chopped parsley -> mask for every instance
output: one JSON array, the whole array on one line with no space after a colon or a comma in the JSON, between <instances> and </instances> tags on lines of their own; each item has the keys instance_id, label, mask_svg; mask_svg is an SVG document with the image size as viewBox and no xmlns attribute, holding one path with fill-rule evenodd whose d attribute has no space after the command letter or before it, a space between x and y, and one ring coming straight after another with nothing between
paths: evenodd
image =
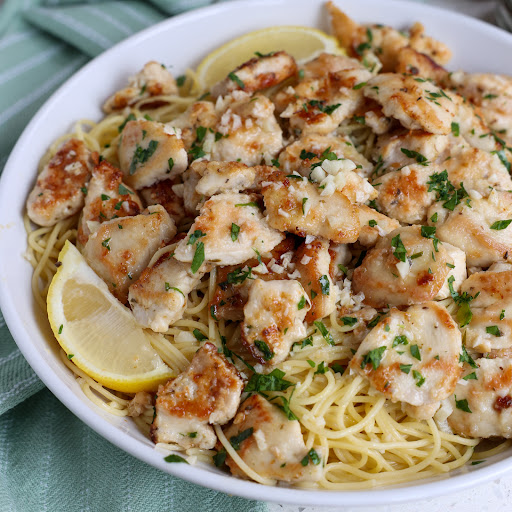
<instances>
[{"instance_id":1,"label":"chopped parsley","mask_svg":"<svg viewBox=\"0 0 512 512\"><path fill-rule=\"evenodd\" d=\"M391 241L391 246L396 249L393 253L394 256L401 261L404 262L406 261L407 252L405 247L401 239L400 234L399 234L394 237L393 237Z\"/></svg>"},{"instance_id":2,"label":"chopped parsley","mask_svg":"<svg viewBox=\"0 0 512 512\"><path fill-rule=\"evenodd\" d=\"M230 443L237 452L240 448L240 444L252 435L254 430L253 427L249 427L251 428L246 429L236 436L232 436L230 439Z\"/></svg>"},{"instance_id":3,"label":"chopped parsley","mask_svg":"<svg viewBox=\"0 0 512 512\"><path fill-rule=\"evenodd\" d=\"M407 345L410 343L405 335L398 335L397 337L396 335L392 343L392 348L393 348L399 345Z\"/></svg>"},{"instance_id":4,"label":"chopped parsley","mask_svg":"<svg viewBox=\"0 0 512 512\"><path fill-rule=\"evenodd\" d=\"M229 79L236 83L241 89L243 89L245 88L245 84L244 83L234 72L230 72L228 75Z\"/></svg>"},{"instance_id":5,"label":"chopped parsley","mask_svg":"<svg viewBox=\"0 0 512 512\"><path fill-rule=\"evenodd\" d=\"M61 334L63 330L63 325L62 323L59 327L58 332L58 334Z\"/></svg>"},{"instance_id":6,"label":"chopped parsley","mask_svg":"<svg viewBox=\"0 0 512 512\"><path fill-rule=\"evenodd\" d=\"M104 201L110 200L110 196L109 196L105 194L101 194L101 198L103 202Z\"/></svg>"},{"instance_id":7,"label":"chopped parsley","mask_svg":"<svg viewBox=\"0 0 512 512\"><path fill-rule=\"evenodd\" d=\"M118 126L118 132L121 133L128 122L136 119L135 115L132 113L130 114L129 114L122 124Z\"/></svg>"},{"instance_id":8,"label":"chopped parsley","mask_svg":"<svg viewBox=\"0 0 512 512\"><path fill-rule=\"evenodd\" d=\"M472 412L469 406L467 399L457 400L456 395L454 395L456 407L458 409L468 413L472 413Z\"/></svg>"},{"instance_id":9,"label":"chopped parsley","mask_svg":"<svg viewBox=\"0 0 512 512\"><path fill-rule=\"evenodd\" d=\"M291 396L289 401L285 396L279 395L275 397L270 400L282 399L282 405L279 405L275 403L273 404L277 407L283 412L290 421L294 420L298 420L298 417L292 412L290 408L290 404Z\"/></svg>"},{"instance_id":10,"label":"chopped parsley","mask_svg":"<svg viewBox=\"0 0 512 512\"><path fill-rule=\"evenodd\" d=\"M413 378L414 378L416 382L416 386L419 387L420 387L424 384L425 380L425 376L424 378L419 371L415 370L412 370Z\"/></svg>"},{"instance_id":11,"label":"chopped parsley","mask_svg":"<svg viewBox=\"0 0 512 512\"><path fill-rule=\"evenodd\" d=\"M401 371L404 373L409 374L411 369L413 365L411 364L400 364L399 366Z\"/></svg>"},{"instance_id":12,"label":"chopped parsley","mask_svg":"<svg viewBox=\"0 0 512 512\"><path fill-rule=\"evenodd\" d=\"M501 230L505 229L512 223L512 219L508 219L510 220L502 220L494 222L490 227L491 229L496 230Z\"/></svg>"},{"instance_id":13,"label":"chopped parsley","mask_svg":"<svg viewBox=\"0 0 512 512\"><path fill-rule=\"evenodd\" d=\"M151 140L148 145L147 149L143 149L143 148L137 144L136 149L129 168L129 174L132 175L134 174L138 165L147 162L153 154L157 148L159 143L155 140Z\"/></svg>"},{"instance_id":14,"label":"chopped parsley","mask_svg":"<svg viewBox=\"0 0 512 512\"><path fill-rule=\"evenodd\" d=\"M234 223L232 223L231 228L231 238L233 242L237 241L240 230L240 226L239 226Z\"/></svg>"},{"instance_id":15,"label":"chopped parsley","mask_svg":"<svg viewBox=\"0 0 512 512\"><path fill-rule=\"evenodd\" d=\"M317 158L317 155L314 153L307 151L304 149L302 149L300 155L300 159L304 160L306 159L310 160L314 158Z\"/></svg>"},{"instance_id":16,"label":"chopped parsley","mask_svg":"<svg viewBox=\"0 0 512 512\"><path fill-rule=\"evenodd\" d=\"M319 374L325 374L328 368L326 367L325 366L325 362L322 361L317 367L316 372L315 370L314 375Z\"/></svg>"},{"instance_id":17,"label":"chopped parsley","mask_svg":"<svg viewBox=\"0 0 512 512\"><path fill-rule=\"evenodd\" d=\"M502 309L500 315L499 319L502 320L505 318L505 309Z\"/></svg>"},{"instance_id":18,"label":"chopped parsley","mask_svg":"<svg viewBox=\"0 0 512 512\"><path fill-rule=\"evenodd\" d=\"M277 368L268 374L253 373L244 389L244 392L248 392L277 391L283 391L294 385L293 383L284 379L285 372Z\"/></svg>"},{"instance_id":19,"label":"chopped parsley","mask_svg":"<svg viewBox=\"0 0 512 512\"><path fill-rule=\"evenodd\" d=\"M459 136L460 132L460 128L458 123L454 122L452 122L451 125L451 131L454 136Z\"/></svg>"},{"instance_id":20,"label":"chopped parsley","mask_svg":"<svg viewBox=\"0 0 512 512\"><path fill-rule=\"evenodd\" d=\"M468 353L464 345L463 344L462 348L462 352L459 356L459 362L466 363L468 363L471 367L475 369L479 367Z\"/></svg>"},{"instance_id":21,"label":"chopped parsley","mask_svg":"<svg viewBox=\"0 0 512 512\"><path fill-rule=\"evenodd\" d=\"M337 108L341 106L341 103L329 105L325 106L325 101L315 100L310 100L308 104L312 107L316 107L319 111L328 115L331 115Z\"/></svg>"},{"instance_id":22,"label":"chopped parsley","mask_svg":"<svg viewBox=\"0 0 512 512\"><path fill-rule=\"evenodd\" d=\"M423 166L425 166L429 165L428 159L423 155L415 151L406 149L407 148L401 148L401 152L407 156L408 157L413 159L419 164Z\"/></svg>"},{"instance_id":23,"label":"chopped parsley","mask_svg":"<svg viewBox=\"0 0 512 512\"><path fill-rule=\"evenodd\" d=\"M353 90L358 90L365 86L368 83L366 82L362 82L353 86Z\"/></svg>"},{"instance_id":24,"label":"chopped parsley","mask_svg":"<svg viewBox=\"0 0 512 512\"><path fill-rule=\"evenodd\" d=\"M246 206L259 208L259 205L255 202L250 202L248 203L243 203L235 204L235 207L246 207Z\"/></svg>"},{"instance_id":25,"label":"chopped parsley","mask_svg":"<svg viewBox=\"0 0 512 512\"><path fill-rule=\"evenodd\" d=\"M177 77L176 82L178 87L182 87L184 84L186 80L186 76L185 75L181 75Z\"/></svg>"},{"instance_id":26,"label":"chopped parsley","mask_svg":"<svg viewBox=\"0 0 512 512\"><path fill-rule=\"evenodd\" d=\"M266 342L262 340L255 340L254 343L255 345L262 354L265 361L268 361L273 358L275 354L274 353L270 348Z\"/></svg>"},{"instance_id":27,"label":"chopped parsley","mask_svg":"<svg viewBox=\"0 0 512 512\"><path fill-rule=\"evenodd\" d=\"M466 292L460 294L454 290L453 283L455 279L453 275L447 279L450 293L454 301L459 307L457 314L457 320L461 328L464 327L470 323L473 315L469 306L470 302L474 300L481 293L479 292L474 296L472 296Z\"/></svg>"},{"instance_id":28,"label":"chopped parsley","mask_svg":"<svg viewBox=\"0 0 512 512\"><path fill-rule=\"evenodd\" d=\"M171 285L167 282L165 282L165 290L168 291L173 290L179 293L184 297L186 296L184 294L179 288L170 286Z\"/></svg>"},{"instance_id":29,"label":"chopped parsley","mask_svg":"<svg viewBox=\"0 0 512 512\"><path fill-rule=\"evenodd\" d=\"M304 215L306 214L305 209L306 202L308 201L308 197L304 197L302 200L302 214Z\"/></svg>"},{"instance_id":30,"label":"chopped parsley","mask_svg":"<svg viewBox=\"0 0 512 512\"><path fill-rule=\"evenodd\" d=\"M103 240L101 245L107 249L109 252L111 249L109 245L109 243L111 239L110 237L104 240Z\"/></svg>"},{"instance_id":31,"label":"chopped parsley","mask_svg":"<svg viewBox=\"0 0 512 512\"><path fill-rule=\"evenodd\" d=\"M421 226L421 235L422 237L432 239L434 248L437 253L438 251L438 245L440 241L435 235L436 233L437 228L434 226Z\"/></svg>"},{"instance_id":32,"label":"chopped parsley","mask_svg":"<svg viewBox=\"0 0 512 512\"><path fill-rule=\"evenodd\" d=\"M456 189L454 185L449 181L447 169L440 173L435 173L431 175L429 181L427 181L428 186L428 192L436 191L436 201L443 201L443 207L451 211L453 211L463 198L468 197L467 191L466 191L462 182L460 184L460 188ZM437 222L437 218L433 222Z\"/></svg>"},{"instance_id":33,"label":"chopped parsley","mask_svg":"<svg viewBox=\"0 0 512 512\"><path fill-rule=\"evenodd\" d=\"M345 326L351 326L355 325L358 321L358 319L354 317L341 317L341 320Z\"/></svg>"},{"instance_id":34,"label":"chopped parsley","mask_svg":"<svg viewBox=\"0 0 512 512\"><path fill-rule=\"evenodd\" d=\"M164 461L170 463L184 463L188 464L188 462L182 457L178 455L172 454L169 455L165 457L164 456Z\"/></svg>"},{"instance_id":35,"label":"chopped parsley","mask_svg":"<svg viewBox=\"0 0 512 512\"><path fill-rule=\"evenodd\" d=\"M297 308L298 306L298 310L302 310L305 306L306 304L306 300L305 296L301 296L301 298L298 303Z\"/></svg>"},{"instance_id":36,"label":"chopped parsley","mask_svg":"<svg viewBox=\"0 0 512 512\"><path fill-rule=\"evenodd\" d=\"M421 354L418 345L411 345L410 348L410 352L413 357L420 361L421 361Z\"/></svg>"},{"instance_id":37,"label":"chopped parsley","mask_svg":"<svg viewBox=\"0 0 512 512\"><path fill-rule=\"evenodd\" d=\"M216 467L220 467L224 465L227 456L227 452L223 449L218 452L212 458L214 463Z\"/></svg>"},{"instance_id":38,"label":"chopped parsley","mask_svg":"<svg viewBox=\"0 0 512 512\"><path fill-rule=\"evenodd\" d=\"M204 246L203 242L198 242L196 248L192 263L191 265L191 269L192 273L196 273L198 271L205 259Z\"/></svg>"},{"instance_id":39,"label":"chopped parsley","mask_svg":"<svg viewBox=\"0 0 512 512\"><path fill-rule=\"evenodd\" d=\"M315 325L319 330L322 336L326 342L330 345L335 345L334 340L331 334L327 329L323 323L322 321L315 321L314 323Z\"/></svg>"},{"instance_id":40,"label":"chopped parsley","mask_svg":"<svg viewBox=\"0 0 512 512\"><path fill-rule=\"evenodd\" d=\"M208 339L199 329L195 328L193 331L193 334L196 339L196 340L201 341Z\"/></svg>"},{"instance_id":41,"label":"chopped parsley","mask_svg":"<svg viewBox=\"0 0 512 512\"><path fill-rule=\"evenodd\" d=\"M511 164L509 160L508 160L504 151L505 150L500 150L498 151L494 151L490 153L495 154L499 157L499 158L501 162L505 167L510 174L511 172Z\"/></svg>"},{"instance_id":42,"label":"chopped parsley","mask_svg":"<svg viewBox=\"0 0 512 512\"><path fill-rule=\"evenodd\" d=\"M364 369L367 364L372 364L373 370L377 370L380 365L381 360L384 353L387 347L385 345L380 347L372 350L367 353L363 358L361 364L361 368Z\"/></svg>"},{"instance_id":43,"label":"chopped parsley","mask_svg":"<svg viewBox=\"0 0 512 512\"><path fill-rule=\"evenodd\" d=\"M319 456L316 451L312 448L307 454L301 461L301 465L305 467L306 466L308 465L310 461L315 465L318 465L321 461L320 457Z\"/></svg>"},{"instance_id":44,"label":"chopped parsley","mask_svg":"<svg viewBox=\"0 0 512 512\"><path fill-rule=\"evenodd\" d=\"M319 278L319 282L321 289L321 291L323 295L329 295L330 293L330 283L329 279L327 275L323 275Z\"/></svg>"},{"instance_id":45,"label":"chopped parsley","mask_svg":"<svg viewBox=\"0 0 512 512\"><path fill-rule=\"evenodd\" d=\"M496 337L501 337L502 335L501 331L499 330L498 326L494 325L492 326L487 326L486 329L486 333L494 335Z\"/></svg>"},{"instance_id":46,"label":"chopped parsley","mask_svg":"<svg viewBox=\"0 0 512 512\"><path fill-rule=\"evenodd\" d=\"M478 380L476 373L474 371L463 377L463 380Z\"/></svg>"},{"instance_id":47,"label":"chopped parsley","mask_svg":"<svg viewBox=\"0 0 512 512\"><path fill-rule=\"evenodd\" d=\"M192 245L197 242L198 239L207 235L206 234L200 230L195 230L189 237L189 239L187 243L187 245Z\"/></svg>"},{"instance_id":48,"label":"chopped parsley","mask_svg":"<svg viewBox=\"0 0 512 512\"><path fill-rule=\"evenodd\" d=\"M368 223L369 225L369 226L373 228L374 227L377 225L377 220L376 222L373 218L371 221L370 219Z\"/></svg>"},{"instance_id":49,"label":"chopped parsley","mask_svg":"<svg viewBox=\"0 0 512 512\"><path fill-rule=\"evenodd\" d=\"M121 183L118 188L118 192L120 195L133 194L133 192L126 187L126 186Z\"/></svg>"}]
</instances>

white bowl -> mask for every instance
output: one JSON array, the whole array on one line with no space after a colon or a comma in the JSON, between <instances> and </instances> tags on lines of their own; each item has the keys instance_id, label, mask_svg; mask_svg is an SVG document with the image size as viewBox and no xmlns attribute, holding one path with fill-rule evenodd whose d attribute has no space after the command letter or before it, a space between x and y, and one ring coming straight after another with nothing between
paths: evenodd
<instances>
[{"instance_id":1,"label":"white bowl","mask_svg":"<svg viewBox=\"0 0 512 512\"><path fill-rule=\"evenodd\" d=\"M34 303L30 283L32 269L22 256L26 248L26 236L22 220L26 197L34 183L38 161L52 141L71 127L73 122L81 118L101 119L100 106L110 93L123 85L127 78L152 59L171 65L176 77L188 67L197 65L204 56L220 44L249 31L275 25L308 25L328 30L328 21L322 0L255 0L245 2L225 3L191 12L165 21L135 35L96 58L72 77L45 103L26 128L10 156L0 181L0 306L10 330L20 349L32 367L46 385L68 409L106 439L136 457L166 472L203 486L252 499L307 505L336 505L355 506L386 504L422 499L457 491L499 476L512 468L512 449L481 465L463 468L452 475L400 486L369 491L312 491L281 487L263 487L259 484L236 479L211 467L166 463L150 441L141 434L130 420L114 417L94 405L84 396L72 374L62 363L58 355L58 349L45 316ZM455 54L449 68L475 72L512 73L512 36L485 23L450 12L414 3L385 0L338 0L339 6L359 22L378 22L405 29L415 21L422 21L429 34L447 43Z\"/></svg>"}]
</instances>

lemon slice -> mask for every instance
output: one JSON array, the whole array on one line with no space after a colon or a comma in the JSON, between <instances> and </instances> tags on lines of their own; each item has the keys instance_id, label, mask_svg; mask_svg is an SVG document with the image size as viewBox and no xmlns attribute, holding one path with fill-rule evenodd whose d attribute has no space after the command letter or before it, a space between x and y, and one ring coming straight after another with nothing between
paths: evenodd
<instances>
[{"instance_id":1,"label":"lemon slice","mask_svg":"<svg viewBox=\"0 0 512 512\"><path fill-rule=\"evenodd\" d=\"M338 54L345 54L338 44L337 39L317 29L301 26L277 26L251 32L227 43L215 50L202 60L197 69L197 76L200 84L203 88L207 88L226 77L233 69L255 56L255 51L264 54L274 51L284 50L293 56L299 63L313 58L323 52Z\"/></svg>"},{"instance_id":2,"label":"lemon slice","mask_svg":"<svg viewBox=\"0 0 512 512\"><path fill-rule=\"evenodd\" d=\"M60 266L50 285L47 298L48 315L51 327L57 340L74 364L100 383L112 389L123 392L154 391L157 385L176 375L172 369L168 367L153 348L151 342L162 335L143 330L136 322L130 310L113 297L107 286L89 266L74 245L67 241L59 256Z\"/></svg>"}]
</instances>

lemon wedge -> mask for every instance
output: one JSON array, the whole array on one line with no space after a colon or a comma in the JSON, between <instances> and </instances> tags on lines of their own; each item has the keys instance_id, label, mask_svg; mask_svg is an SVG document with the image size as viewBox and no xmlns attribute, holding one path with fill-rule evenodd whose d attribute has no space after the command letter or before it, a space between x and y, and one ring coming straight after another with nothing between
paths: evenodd
<instances>
[{"instance_id":1,"label":"lemon wedge","mask_svg":"<svg viewBox=\"0 0 512 512\"><path fill-rule=\"evenodd\" d=\"M229 42L215 50L202 60L197 69L197 75L200 85L206 89L224 78L238 66L255 56L255 51L264 54L274 51L284 50L293 56L299 63L311 59L323 52L343 55L345 53L338 44L337 39L317 29L301 26L277 26L251 32Z\"/></svg>"},{"instance_id":2,"label":"lemon wedge","mask_svg":"<svg viewBox=\"0 0 512 512\"><path fill-rule=\"evenodd\" d=\"M152 346L152 341L162 335L143 330L136 322L130 310L121 304L109 291L107 286L89 266L75 246L67 241L59 255L60 266L50 285L47 298L47 307L50 324L57 340L74 364L94 379L111 389L124 392L153 391L157 386L175 375L172 369L167 366Z\"/></svg>"}]
</instances>

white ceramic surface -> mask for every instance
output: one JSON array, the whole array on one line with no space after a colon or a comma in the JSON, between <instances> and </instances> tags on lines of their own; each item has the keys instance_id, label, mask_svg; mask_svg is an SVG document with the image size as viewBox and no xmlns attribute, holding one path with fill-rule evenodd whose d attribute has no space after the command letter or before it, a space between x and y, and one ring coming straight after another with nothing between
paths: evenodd
<instances>
[{"instance_id":1,"label":"white ceramic surface","mask_svg":"<svg viewBox=\"0 0 512 512\"><path fill-rule=\"evenodd\" d=\"M163 457L129 420L111 416L89 402L70 373L61 362L45 316L36 308L30 290L31 266L22 258L26 247L26 237L22 221L25 199L34 182L38 160L52 141L70 128L75 120L82 118L100 119L102 101L121 85L148 60L153 59L169 65L176 76L190 66L194 66L213 48L248 31L278 24L307 25L328 29L328 23L322 0L255 0L244 2L226 3L199 10L167 20L130 38L93 60L60 88L39 111L22 134L7 163L0 181L0 306L13 337L28 361L46 385L70 410L101 435L122 449L157 468L195 483L228 493L261 500L306 505L356 506L389 504L428 498L461 490L497 477L512 469L512 453L502 454L484 464L466 468L451 476L398 487L359 492L310 491L281 487L269 488L250 482L235 479L213 468L164 463ZM417 19L424 24L429 34L447 43L455 51L450 69L512 73L512 36L489 25L454 13L422 5L390 0L337 0L339 5L360 22L380 22L404 29Z\"/></svg>"}]
</instances>

